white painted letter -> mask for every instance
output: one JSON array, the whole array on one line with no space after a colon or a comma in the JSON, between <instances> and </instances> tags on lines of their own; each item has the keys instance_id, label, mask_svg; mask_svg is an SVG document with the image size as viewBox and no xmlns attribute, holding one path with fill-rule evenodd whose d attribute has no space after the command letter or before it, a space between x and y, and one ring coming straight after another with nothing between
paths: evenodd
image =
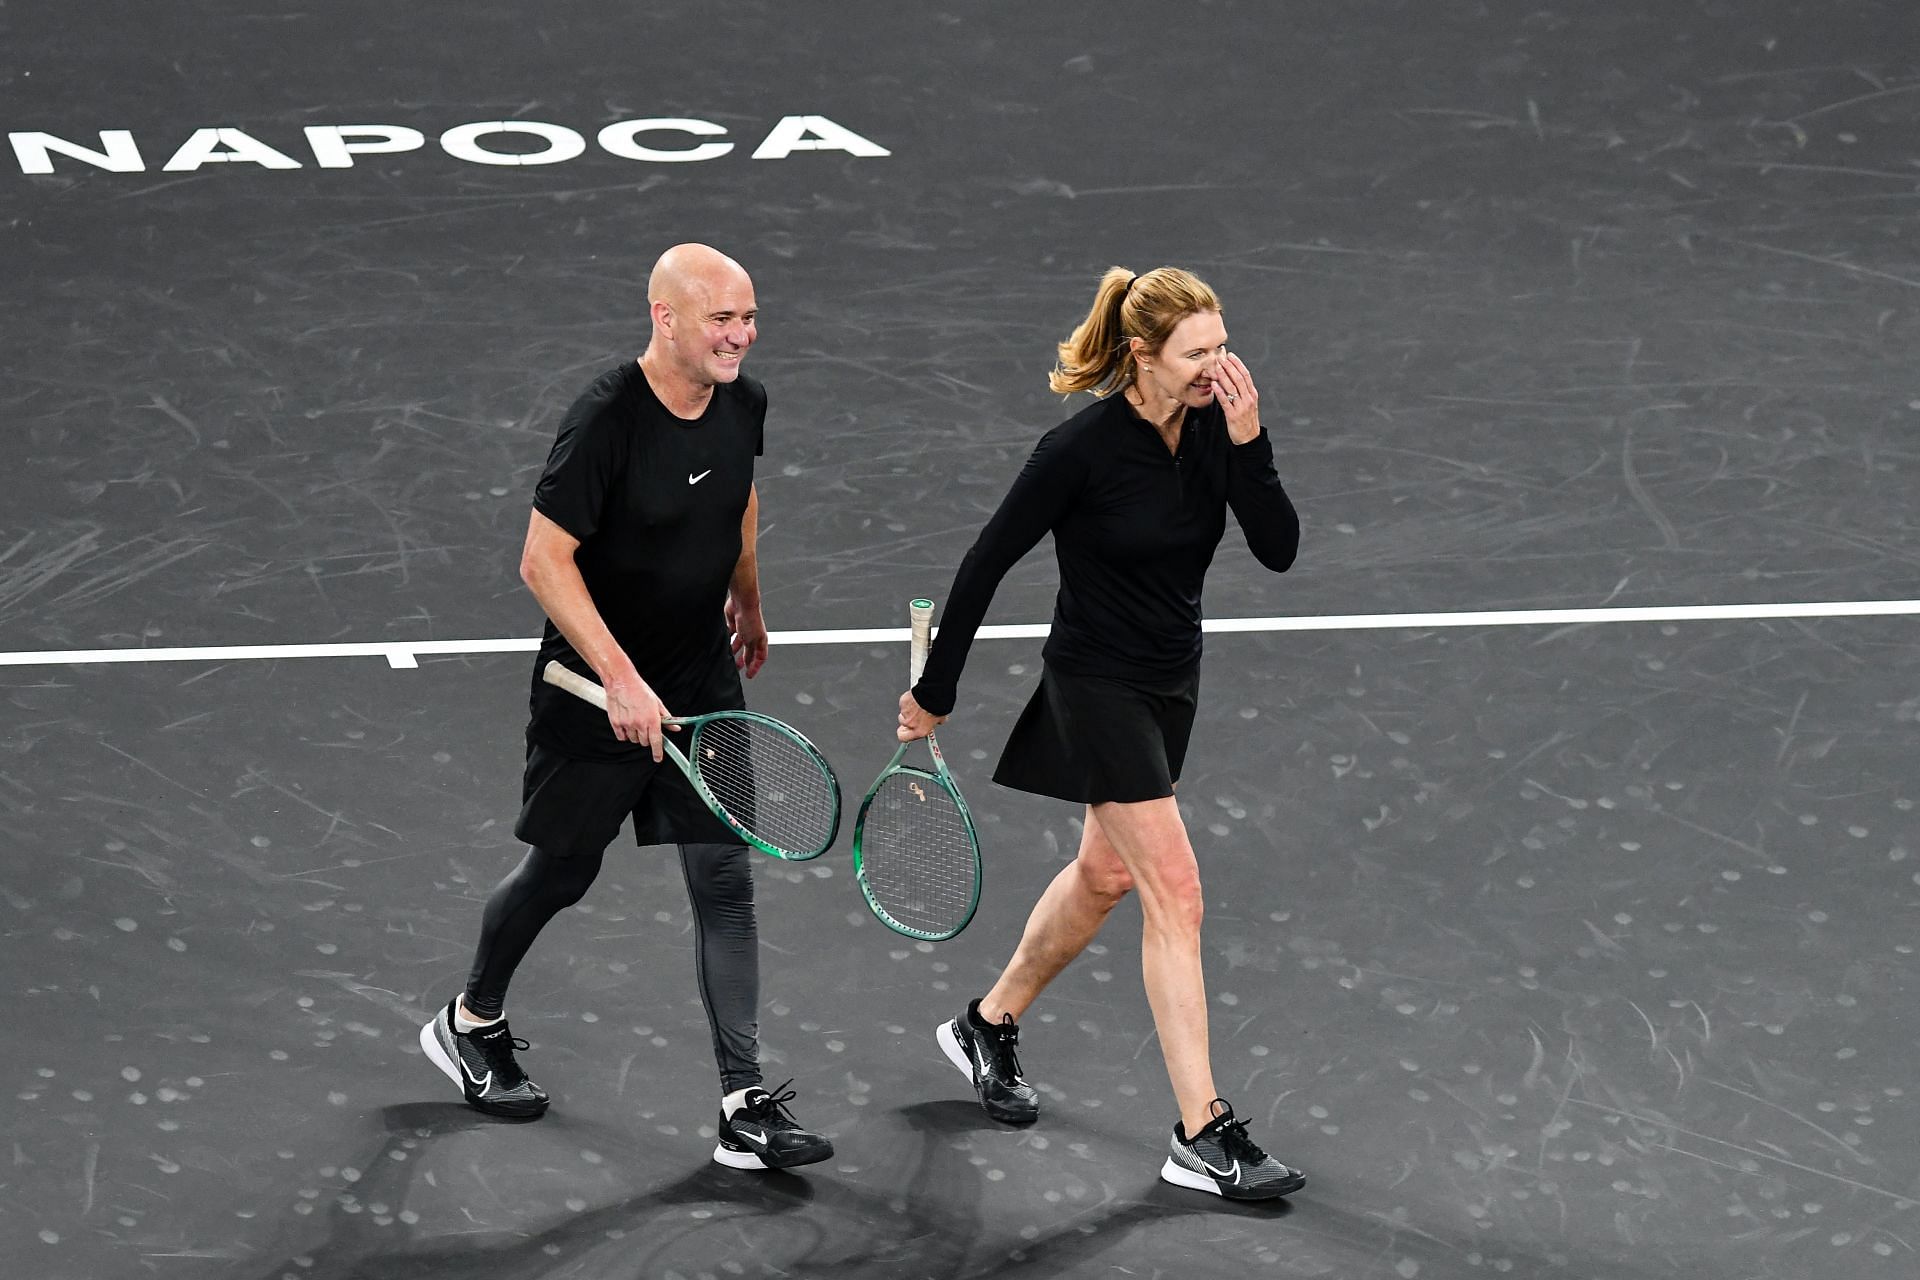
<instances>
[{"instance_id":1,"label":"white painted letter","mask_svg":"<svg viewBox=\"0 0 1920 1280\"><path fill-rule=\"evenodd\" d=\"M12 132L9 137L23 174L50 174L54 172L51 154L58 153L113 172L142 172L145 166L131 132L124 130L102 130L99 134L103 151L95 151L44 132Z\"/></svg>"},{"instance_id":2,"label":"white painted letter","mask_svg":"<svg viewBox=\"0 0 1920 1280\"><path fill-rule=\"evenodd\" d=\"M840 150L862 157L883 157L891 154L888 150L822 116L785 116L772 130L753 155L754 159L784 158L795 151Z\"/></svg>"},{"instance_id":3,"label":"white painted letter","mask_svg":"<svg viewBox=\"0 0 1920 1280\"><path fill-rule=\"evenodd\" d=\"M545 165L573 159L584 153L586 146L585 138L572 130L541 122L500 121L469 124L450 129L440 136L440 145L453 157L476 163L500 166ZM478 146L478 139L493 133L527 133L546 140L549 146L543 151L524 153L505 153L486 150Z\"/></svg>"},{"instance_id":4,"label":"white painted letter","mask_svg":"<svg viewBox=\"0 0 1920 1280\"><path fill-rule=\"evenodd\" d=\"M254 163L270 169L296 169L302 167L298 162L236 128L203 128L198 130L184 143L162 169L168 172L196 171L205 163ZM216 151L216 147L225 147L225 151Z\"/></svg>"},{"instance_id":5,"label":"white painted letter","mask_svg":"<svg viewBox=\"0 0 1920 1280\"><path fill-rule=\"evenodd\" d=\"M598 136L599 145L613 155L631 159L666 163L704 161L727 154L734 148L731 142L710 142L683 149L662 150L642 145L637 139L638 134L659 130L670 130L708 137L726 134L723 126L701 119L655 118L619 122L602 129Z\"/></svg>"},{"instance_id":6,"label":"white painted letter","mask_svg":"<svg viewBox=\"0 0 1920 1280\"><path fill-rule=\"evenodd\" d=\"M382 125L349 125L345 126L307 126L305 133L318 165L324 168L353 168L353 154L379 154L416 150L424 145L424 136L420 131L405 127Z\"/></svg>"}]
</instances>

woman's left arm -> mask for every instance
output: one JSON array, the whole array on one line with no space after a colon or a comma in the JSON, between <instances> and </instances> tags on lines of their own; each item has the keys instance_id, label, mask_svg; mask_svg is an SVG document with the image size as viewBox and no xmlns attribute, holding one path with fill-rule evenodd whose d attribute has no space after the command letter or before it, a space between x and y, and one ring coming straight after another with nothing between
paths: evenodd
<instances>
[{"instance_id":1,"label":"woman's left arm","mask_svg":"<svg viewBox=\"0 0 1920 1280\"><path fill-rule=\"evenodd\" d=\"M1297 514L1276 472L1270 438L1260 424L1258 391L1245 364L1229 352L1216 369L1214 378L1217 401L1225 413L1229 440L1227 500L1246 537L1250 549L1260 564L1276 572L1285 572L1295 562L1301 531Z\"/></svg>"}]
</instances>

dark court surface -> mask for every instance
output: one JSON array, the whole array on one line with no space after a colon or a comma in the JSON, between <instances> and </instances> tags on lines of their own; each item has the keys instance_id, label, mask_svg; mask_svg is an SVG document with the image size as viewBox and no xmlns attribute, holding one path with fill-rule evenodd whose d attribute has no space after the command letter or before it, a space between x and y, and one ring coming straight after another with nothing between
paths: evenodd
<instances>
[{"instance_id":1,"label":"dark court surface","mask_svg":"<svg viewBox=\"0 0 1920 1280\"><path fill-rule=\"evenodd\" d=\"M539 620L514 571L530 487L566 401L644 341L643 276L667 243L709 239L754 271L764 316L750 368L771 390L761 567L775 630L900 626L907 597L938 593L1037 435L1064 415L1043 374L1106 265L1187 264L1218 287L1306 526L1299 567L1267 576L1230 530L1208 588L1216 618L1920 598L1915 530L1920 79L1912 7L1894 3L969 3L166 6L0 6L0 106L7 128L91 148L119 171L56 151L1 152L0 651L527 637ZM1138 911L1131 906L1030 1015L1022 1046L1046 1113L1025 1133L988 1123L930 1036L1006 959L1031 900L1077 840L1075 814L985 780L1038 668L1038 641L982 641L945 742L983 818L989 876L981 917L954 943L913 946L865 914L842 845L813 865L760 864L768 1070L840 1152L803 1176L742 1175L709 1164L715 1094L679 873L663 850L625 850L522 968L511 1011L556 1106L538 1125L499 1125L464 1109L417 1049L416 1026L459 986L486 891L510 865L527 655L428 657L410 671L368 657L0 666L1 1262L32 1277L1479 1277L1912 1277L1920 1263L1920 1127L1913 1104L1920 655L1913 616L1213 635L1183 800L1208 887L1207 953L1218 1081L1262 1141L1312 1179L1285 1207L1240 1208L1156 1182L1172 1109L1138 976ZM784 646L748 695L813 732L857 791L885 759L901 645ZM419 131L423 145L323 168L306 131L377 125ZM728 154L682 164L612 155L595 136L620 120L707 122L630 136L661 151L732 142ZM990 622L1043 622L1055 577L1043 550L1007 580ZM567 145L585 148L557 164L486 164L456 154ZM887 156L820 146L785 117L819 117ZM541 122L545 138L467 130L494 121Z\"/></svg>"}]
</instances>

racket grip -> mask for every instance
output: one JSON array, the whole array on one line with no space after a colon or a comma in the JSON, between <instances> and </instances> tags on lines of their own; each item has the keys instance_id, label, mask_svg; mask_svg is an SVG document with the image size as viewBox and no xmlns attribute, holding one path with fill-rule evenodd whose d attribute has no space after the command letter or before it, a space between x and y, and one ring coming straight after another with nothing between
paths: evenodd
<instances>
[{"instance_id":1,"label":"racket grip","mask_svg":"<svg viewBox=\"0 0 1920 1280\"><path fill-rule=\"evenodd\" d=\"M931 622L935 605L930 599L916 599L910 602L911 645L910 652L910 687L919 682L927 659L931 641Z\"/></svg>"},{"instance_id":2,"label":"racket grip","mask_svg":"<svg viewBox=\"0 0 1920 1280\"><path fill-rule=\"evenodd\" d=\"M549 661L542 670L542 678L548 683L559 687L605 711L607 706L606 694L602 686L572 671L556 661Z\"/></svg>"}]
</instances>

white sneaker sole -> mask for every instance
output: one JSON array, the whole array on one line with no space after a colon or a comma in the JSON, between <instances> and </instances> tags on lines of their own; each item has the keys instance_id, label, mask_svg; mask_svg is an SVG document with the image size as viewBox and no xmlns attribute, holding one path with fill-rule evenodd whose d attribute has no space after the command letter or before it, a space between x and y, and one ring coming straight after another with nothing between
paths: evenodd
<instances>
[{"instance_id":1,"label":"white sneaker sole","mask_svg":"<svg viewBox=\"0 0 1920 1280\"><path fill-rule=\"evenodd\" d=\"M712 1156L715 1163L735 1169L750 1170L767 1170L771 1168L757 1155L749 1151L733 1151L717 1143Z\"/></svg>"},{"instance_id":2,"label":"white sneaker sole","mask_svg":"<svg viewBox=\"0 0 1920 1280\"><path fill-rule=\"evenodd\" d=\"M446 1075L464 1100L466 1093L458 1070L437 1037L437 1021L441 1014L422 1027L419 1038L423 1051L428 1059Z\"/></svg>"},{"instance_id":3,"label":"white sneaker sole","mask_svg":"<svg viewBox=\"0 0 1920 1280\"><path fill-rule=\"evenodd\" d=\"M1303 1188L1304 1180L1279 1191L1262 1190L1250 1195L1232 1195L1217 1181L1209 1176L1189 1169L1169 1156L1163 1164L1160 1175L1163 1181L1186 1188L1211 1193L1239 1203L1251 1203L1282 1199Z\"/></svg>"},{"instance_id":4,"label":"white sneaker sole","mask_svg":"<svg viewBox=\"0 0 1920 1280\"><path fill-rule=\"evenodd\" d=\"M1160 1174L1162 1180L1174 1185L1224 1196L1225 1194L1217 1182L1209 1176L1195 1172L1178 1163L1170 1155L1163 1164Z\"/></svg>"},{"instance_id":5,"label":"white sneaker sole","mask_svg":"<svg viewBox=\"0 0 1920 1280\"><path fill-rule=\"evenodd\" d=\"M936 1030L936 1040L946 1057L972 1084L974 1080L972 1065L953 1028L952 1020L939 1024Z\"/></svg>"}]
</instances>

